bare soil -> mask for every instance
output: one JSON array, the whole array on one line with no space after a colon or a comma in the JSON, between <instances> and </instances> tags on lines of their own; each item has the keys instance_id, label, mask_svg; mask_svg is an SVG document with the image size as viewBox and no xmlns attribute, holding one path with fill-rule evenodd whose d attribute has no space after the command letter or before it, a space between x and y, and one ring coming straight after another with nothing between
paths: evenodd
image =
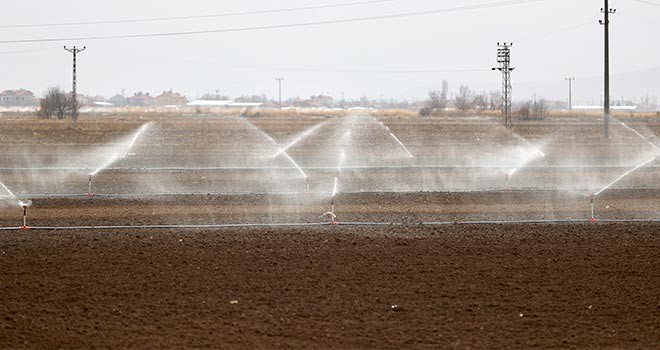
<instances>
[{"instance_id":1,"label":"bare soil","mask_svg":"<svg viewBox=\"0 0 660 350\"><path fill-rule=\"evenodd\" d=\"M509 226L505 225L432 227L333 227L289 229L232 229L216 231L137 231L0 233L0 348L119 348L324 348L347 349L369 348L528 349L653 349L660 343L660 305L657 292L660 288L660 226L656 224Z\"/></svg>"}]
</instances>

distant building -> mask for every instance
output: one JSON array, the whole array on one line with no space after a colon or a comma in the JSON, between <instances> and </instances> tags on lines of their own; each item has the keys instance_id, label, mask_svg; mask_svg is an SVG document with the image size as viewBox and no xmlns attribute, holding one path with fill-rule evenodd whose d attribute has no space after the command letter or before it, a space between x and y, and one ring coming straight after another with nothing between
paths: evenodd
<instances>
[{"instance_id":1,"label":"distant building","mask_svg":"<svg viewBox=\"0 0 660 350\"><path fill-rule=\"evenodd\" d=\"M6 90L0 93L0 105L7 107L15 107L34 106L38 105L38 101L32 92L28 90L22 89L16 90Z\"/></svg>"},{"instance_id":2,"label":"distant building","mask_svg":"<svg viewBox=\"0 0 660 350\"><path fill-rule=\"evenodd\" d=\"M187 98L179 93L170 91L165 91L160 95L155 98L157 106L166 106L173 105L175 106L186 105L188 102Z\"/></svg>"},{"instance_id":3,"label":"distant building","mask_svg":"<svg viewBox=\"0 0 660 350\"><path fill-rule=\"evenodd\" d=\"M323 95L315 95L304 101L298 101L300 100L294 102L294 106L298 107L311 108L328 107L332 107L334 102L332 97Z\"/></svg>"},{"instance_id":4,"label":"distant building","mask_svg":"<svg viewBox=\"0 0 660 350\"><path fill-rule=\"evenodd\" d=\"M147 93L138 92L128 99L128 103L130 106L137 107L150 107L155 105L155 99Z\"/></svg>"},{"instance_id":5,"label":"distant building","mask_svg":"<svg viewBox=\"0 0 660 350\"><path fill-rule=\"evenodd\" d=\"M123 95L119 94L117 94L109 99L108 102L109 102L116 106L124 106L127 104L127 100Z\"/></svg>"}]
</instances>

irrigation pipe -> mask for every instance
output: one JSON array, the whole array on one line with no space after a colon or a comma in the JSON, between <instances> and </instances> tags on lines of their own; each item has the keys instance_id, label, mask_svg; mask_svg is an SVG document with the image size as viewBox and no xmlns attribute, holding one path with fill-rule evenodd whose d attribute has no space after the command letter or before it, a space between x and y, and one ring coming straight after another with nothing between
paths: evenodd
<instances>
[{"instance_id":1,"label":"irrigation pipe","mask_svg":"<svg viewBox=\"0 0 660 350\"><path fill-rule=\"evenodd\" d=\"M558 193L585 192L589 190L588 188L516 188L509 189L503 188L486 188L478 190L454 190L432 191L396 191L384 190L380 191L376 190L360 191L342 191L343 195L366 194L458 194L483 193L497 193L501 192L514 193L536 193L547 192ZM180 196L185 197L231 196L245 196L249 195L262 196L309 196L310 192L202 192L198 193L192 192L187 193L120 193L94 194L94 198L123 199L174 197ZM20 197L35 199L70 199L88 197L86 193L54 193L50 194L46 193L21 193ZM645 191L660 190L660 188L650 188L635 188L615 189L615 190L638 191ZM311 192L312 195L329 195L332 193L326 192ZM13 198L14 197L0 195L0 200Z\"/></svg>"},{"instance_id":2,"label":"irrigation pipe","mask_svg":"<svg viewBox=\"0 0 660 350\"><path fill-rule=\"evenodd\" d=\"M203 225L155 225L133 226L40 226L30 227L29 230L34 231L67 231L90 230L136 230L167 229L205 230L214 229L249 228L289 228L312 227L339 226L389 226L393 227L412 226L446 226L469 225L528 225L589 223L588 219L572 219L570 220L530 220L478 221L458 221L428 222L412 224L391 222L350 222L324 223L281 223L259 224L225 224ZM598 223L660 223L660 219L602 219ZM17 231L22 230L20 227L0 227L0 231Z\"/></svg>"},{"instance_id":3,"label":"irrigation pipe","mask_svg":"<svg viewBox=\"0 0 660 350\"><path fill-rule=\"evenodd\" d=\"M123 171L132 172L159 172L200 171L262 171L283 170L326 171L334 171L337 167L317 166L283 166L279 167L273 166L222 166L218 167L122 167L106 168L104 172L119 172ZM508 169L512 166L505 165L479 166L453 165L396 165L384 166L342 166L342 170L399 170L422 169L432 170L473 169ZM583 169L617 169L634 167L636 165L532 165L523 167L527 170L562 169L578 170ZM1 167L0 171L75 171L88 172L95 169L84 167ZM646 168L660 168L660 165L647 165Z\"/></svg>"}]
</instances>

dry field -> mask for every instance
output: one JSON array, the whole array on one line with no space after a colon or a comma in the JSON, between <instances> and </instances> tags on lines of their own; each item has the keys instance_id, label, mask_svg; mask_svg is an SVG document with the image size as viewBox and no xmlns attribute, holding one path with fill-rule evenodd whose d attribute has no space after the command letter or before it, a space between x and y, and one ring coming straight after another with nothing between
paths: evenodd
<instances>
[{"instance_id":1,"label":"dry field","mask_svg":"<svg viewBox=\"0 0 660 350\"><path fill-rule=\"evenodd\" d=\"M494 117L460 118L297 116L278 115L244 120L231 116L84 117L78 124L0 116L0 181L19 197L34 200L27 213L30 227L322 223L318 216L330 209L334 181L337 177L336 212L340 222L368 223L372 225L274 226L193 229L173 228L78 229L15 231L0 231L0 348L294 348L605 349L653 349L660 343L660 169L656 149L660 120L639 118L612 125L612 139L602 140L597 119L564 117L516 125L512 133L500 127ZM21 222L22 209L0 188L0 227L17 227ZM581 221L573 224L445 224L451 222L514 220ZM590 195L601 191L594 203L599 223L590 223ZM85 196L90 172L101 169L93 178L92 197ZM272 156L299 137L303 138L287 150L288 157ZM144 133L127 149L137 129L150 122ZM641 163L645 166L621 177ZM612 224L608 220L637 220Z\"/></svg>"}]
</instances>

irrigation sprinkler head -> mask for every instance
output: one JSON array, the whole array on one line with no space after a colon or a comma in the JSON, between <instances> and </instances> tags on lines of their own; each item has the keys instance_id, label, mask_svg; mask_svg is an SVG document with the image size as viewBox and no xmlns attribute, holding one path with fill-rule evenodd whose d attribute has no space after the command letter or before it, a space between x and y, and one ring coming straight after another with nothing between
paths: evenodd
<instances>
[{"instance_id":1,"label":"irrigation sprinkler head","mask_svg":"<svg viewBox=\"0 0 660 350\"><path fill-rule=\"evenodd\" d=\"M32 205L32 201L30 200L21 200L20 199L19 204L23 209L26 209Z\"/></svg>"},{"instance_id":2,"label":"irrigation sprinkler head","mask_svg":"<svg viewBox=\"0 0 660 350\"><path fill-rule=\"evenodd\" d=\"M319 219L329 218L331 220L330 225L336 225L338 224L336 220L337 219L337 215L334 212L330 211L331 212L327 212L320 216Z\"/></svg>"}]
</instances>

